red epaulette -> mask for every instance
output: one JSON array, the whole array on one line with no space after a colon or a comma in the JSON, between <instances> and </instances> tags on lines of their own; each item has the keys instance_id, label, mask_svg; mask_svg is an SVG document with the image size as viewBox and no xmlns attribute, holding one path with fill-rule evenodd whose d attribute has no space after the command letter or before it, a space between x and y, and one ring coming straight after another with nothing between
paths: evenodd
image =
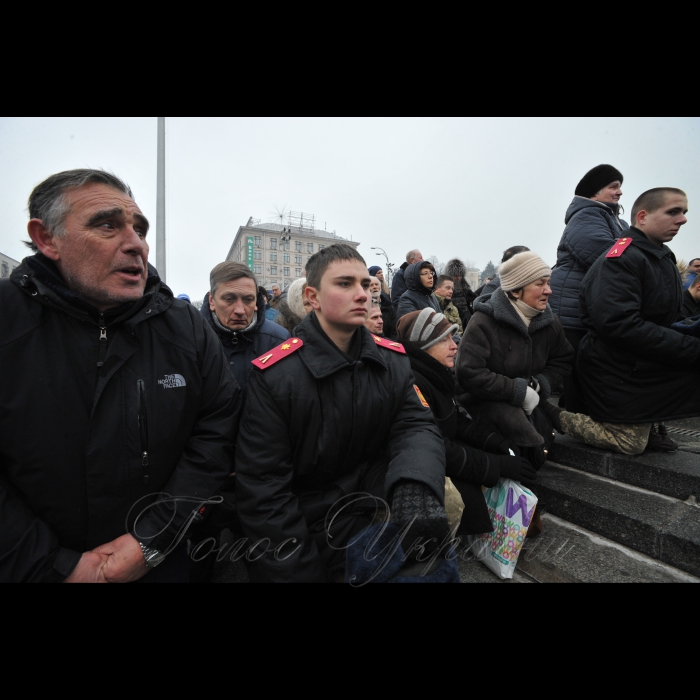
<instances>
[{"instance_id":1,"label":"red epaulette","mask_svg":"<svg viewBox=\"0 0 700 700\"><path fill-rule=\"evenodd\" d=\"M631 246L633 242L633 238L621 238L617 242L606 256L608 259L621 257L626 250Z\"/></svg>"},{"instance_id":2,"label":"red epaulette","mask_svg":"<svg viewBox=\"0 0 700 700\"><path fill-rule=\"evenodd\" d=\"M253 365L262 370L264 370L274 365L303 347L303 341L297 338L290 338L281 345L271 350L262 356L252 361Z\"/></svg>"},{"instance_id":3,"label":"red epaulette","mask_svg":"<svg viewBox=\"0 0 700 700\"><path fill-rule=\"evenodd\" d=\"M373 334L372 333L372 337L378 346L391 350L400 354L407 354L402 344L395 342L391 341L390 339L382 338Z\"/></svg>"}]
</instances>

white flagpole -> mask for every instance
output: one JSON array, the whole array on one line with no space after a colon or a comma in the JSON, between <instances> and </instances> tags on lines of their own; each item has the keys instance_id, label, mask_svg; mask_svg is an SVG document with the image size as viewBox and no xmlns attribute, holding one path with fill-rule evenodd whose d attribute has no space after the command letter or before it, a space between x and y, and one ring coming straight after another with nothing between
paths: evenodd
<instances>
[{"instance_id":1,"label":"white flagpole","mask_svg":"<svg viewBox=\"0 0 700 700\"><path fill-rule=\"evenodd\" d=\"M165 117L158 117L157 171L157 197L156 220L156 267L161 280L165 282L166 278L166 221L165 178Z\"/></svg>"}]
</instances>

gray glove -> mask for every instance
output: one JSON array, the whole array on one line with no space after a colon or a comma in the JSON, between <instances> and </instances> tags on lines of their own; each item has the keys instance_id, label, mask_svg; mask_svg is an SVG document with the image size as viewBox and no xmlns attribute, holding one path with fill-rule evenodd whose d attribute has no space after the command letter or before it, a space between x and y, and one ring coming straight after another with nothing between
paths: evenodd
<instances>
[{"instance_id":1,"label":"gray glove","mask_svg":"<svg viewBox=\"0 0 700 700\"><path fill-rule=\"evenodd\" d=\"M527 415L531 415L536 407L539 405L540 399L539 395L535 390L528 386L525 400L523 405L523 409Z\"/></svg>"}]
</instances>

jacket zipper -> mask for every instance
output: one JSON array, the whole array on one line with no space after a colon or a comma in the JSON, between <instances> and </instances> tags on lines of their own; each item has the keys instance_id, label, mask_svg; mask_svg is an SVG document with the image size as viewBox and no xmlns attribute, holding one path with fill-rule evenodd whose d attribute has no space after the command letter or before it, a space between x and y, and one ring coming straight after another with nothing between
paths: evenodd
<instances>
[{"instance_id":1,"label":"jacket zipper","mask_svg":"<svg viewBox=\"0 0 700 700\"><path fill-rule=\"evenodd\" d=\"M148 467L149 463L148 448L148 424L147 419L146 396L145 384L143 380L138 380L137 386L138 423L143 473L143 483L147 484L149 480Z\"/></svg>"},{"instance_id":2,"label":"jacket zipper","mask_svg":"<svg viewBox=\"0 0 700 700\"><path fill-rule=\"evenodd\" d=\"M107 350L107 330L104 319L104 314L99 314L99 327L100 331L99 346L97 367L103 367Z\"/></svg>"}]
</instances>

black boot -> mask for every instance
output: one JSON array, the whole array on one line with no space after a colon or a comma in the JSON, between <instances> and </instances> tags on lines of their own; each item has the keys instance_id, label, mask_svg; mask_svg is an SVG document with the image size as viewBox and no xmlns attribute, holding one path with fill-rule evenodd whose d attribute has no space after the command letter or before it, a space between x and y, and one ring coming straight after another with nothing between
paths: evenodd
<instances>
[{"instance_id":1,"label":"black boot","mask_svg":"<svg viewBox=\"0 0 700 700\"><path fill-rule=\"evenodd\" d=\"M653 425L651 430L648 444L646 449L649 451L670 453L677 452L679 445L669 437L665 425L662 423L657 426Z\"/></svg>"}]
</instances>

